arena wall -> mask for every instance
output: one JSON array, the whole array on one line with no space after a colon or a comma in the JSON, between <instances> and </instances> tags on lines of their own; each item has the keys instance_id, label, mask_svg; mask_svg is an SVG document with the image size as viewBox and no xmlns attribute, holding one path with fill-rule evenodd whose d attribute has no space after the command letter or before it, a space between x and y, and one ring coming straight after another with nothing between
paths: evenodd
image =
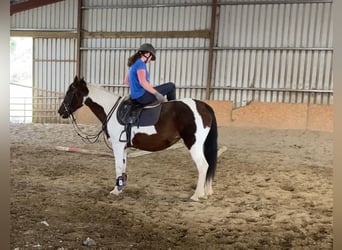
<instances>
[{"instance_id":1,"label":"arena wall","mask_svg":"<svg viewBox=\"0 0 342 250\"><path fill-rule=\"evenodd\" d=\"M212 106L216 114L218 126L258 127L278 129L302 129L332 132L333 130L333 105L303 104L281 103L272 103L252 102L248 105L234 110L232 102L226 101L205 101ZM99 124L98 120L87 107L83 107L75 114L79 123L88 124Z\"/></svg>"}]
</instances>

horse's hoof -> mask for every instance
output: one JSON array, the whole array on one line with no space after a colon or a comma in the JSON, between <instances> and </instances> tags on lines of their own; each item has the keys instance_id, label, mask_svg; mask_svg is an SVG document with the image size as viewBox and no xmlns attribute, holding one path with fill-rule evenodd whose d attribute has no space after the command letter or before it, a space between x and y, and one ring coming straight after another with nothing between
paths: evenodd
<instances>
[{"instance_id":1,"label":"horse's hoof","mask_svg":"<svg viewBox=\"0 0 342 250\"><path fill-rule=\"evenodd\" d=\"M210 196L214 195L213 194L213 190L211 189L207 191L206 194L207 197Z\"/></svg>"},{"instance_id":2,"label":"horse's hoof","mask_svg":"<svg viewBox=\"0 0 342 250\"><path fill-rule=\"evenodd\" d=\"M189 201L197 202L200 201L198 197L198 196L193 195L193 197L192 195L189 199Z\"/></svg>"},{"instance_id":3,"label":"horse's hoof","mask_svg":"<svg viewBox=\"0 0 342 250\"><path fill-rule=\"evenodd\" d=\"M116 186L110 193L110 194L117 195L118 196L121 192L122 194L122 190L118 190Z\"/></svg>"},{"instance_id":4,"label":"horse's hoof","mask_svg":"<svg viewBox=\"0 0 342 250\"><path fill-rule=\"evenodd\" d=\"M197 195L195 195L195 194L188 199L191 201L193 201L198 202L202 200L207 200L208 198L208 196L206 195L199 195L201 196Z\"/></svg>"}]
</instances>

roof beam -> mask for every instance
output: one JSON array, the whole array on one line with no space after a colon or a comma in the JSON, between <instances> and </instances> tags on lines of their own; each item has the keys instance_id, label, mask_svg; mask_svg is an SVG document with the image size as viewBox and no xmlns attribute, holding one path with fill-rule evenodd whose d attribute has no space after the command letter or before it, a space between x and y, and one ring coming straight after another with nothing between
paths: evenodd
<instances>
[{"instance_id":1,"label":"roof beam","mask_svg":"<svg viewBox=\"0 0 342 250\"><path fill-rule=\"evenodd\" d=\"M29 1L22 2L15 4L11 4L10 9L10 15L12 15L19 12L24 11L31 9L40 7L45 5L52 4L58 2L63 1L65 0L43 0L45 1L39 0L27 0Z\"/></svg>"},{"instance_id":2,"label":"roof beam","mask_svg":"<svg viewBox=\"0 0 342 250\"><path fill-rule=\"evenodd\" d=\"M87 31L82 32L82 37L85 38L208 38L210 35L210 30L205 29L203 30L179 31L147 31L135 32L137 31L131 32L85 32Z\"/></svg>"},{"instance_id":3,"label":"roof beam","mask_svg":"<svg viewBox=\"0 0 342 250\"><path fill-rule=\"evenodd\" d=\"M14 30L16 31L11 31L10 34L12 36L28 37L39 38L77 38L77 33L73 31L47 31L27 30Z\"/></svg>"}]
</instances>

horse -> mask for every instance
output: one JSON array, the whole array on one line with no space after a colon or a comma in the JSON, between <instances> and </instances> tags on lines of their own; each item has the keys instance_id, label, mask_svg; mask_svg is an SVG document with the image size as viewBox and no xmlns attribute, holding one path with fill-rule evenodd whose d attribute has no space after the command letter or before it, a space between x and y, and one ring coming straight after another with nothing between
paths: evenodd
<instances>
[{"instance_id":1,"label":"horse","mask_svg":"<svg viewBox=\"0 0 342 250\"><path fill-rule=\"evenodd\" d=\"M217 123L214 111L207 103L199 100L188 98L166 101L160 104L160 111L158 119L154 125L140 126L132 126L130 140L122 140L122 132L126 128L117 119L118 106L122 103L124 98L116 93L109 91L98 85L87 83L84 79L84 77L80 78L76 75L73 81L69 86L66 92L63 100L58 110L59 115L64 119L71 118L75 120L73 113L84 105L88 106L95 115L103 124L102 128L111 144L115 160L116 185L110 194L118 195L122 193L127 184L127 178L126 167L127 149L131 147L142 150L154 152L166 149L182 139L192 158L197 168L198 174L197 185L194 193L189 199L193 201L198 201L201 199L206 199L213 194L212 183L215 174L217 162L217 152L218 146L217 142L218 134Z\"/></svg>"}]
</instances>

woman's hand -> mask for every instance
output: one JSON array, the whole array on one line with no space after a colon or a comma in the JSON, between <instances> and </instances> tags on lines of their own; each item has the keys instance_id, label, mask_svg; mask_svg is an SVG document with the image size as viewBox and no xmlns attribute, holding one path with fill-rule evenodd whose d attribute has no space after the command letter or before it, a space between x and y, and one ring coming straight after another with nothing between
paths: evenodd
<instances>
[{"instance_id":1,"label":"woman's hand","mask_svg":"<svg viewBox=\"0 0 342 250\"><path fill-rule=\"evenodd\" d=\"M157 91L155 94L154 94L157 100L157 101L161 103L166 101L165 97Z\"/></svg>"}]
</instances>

